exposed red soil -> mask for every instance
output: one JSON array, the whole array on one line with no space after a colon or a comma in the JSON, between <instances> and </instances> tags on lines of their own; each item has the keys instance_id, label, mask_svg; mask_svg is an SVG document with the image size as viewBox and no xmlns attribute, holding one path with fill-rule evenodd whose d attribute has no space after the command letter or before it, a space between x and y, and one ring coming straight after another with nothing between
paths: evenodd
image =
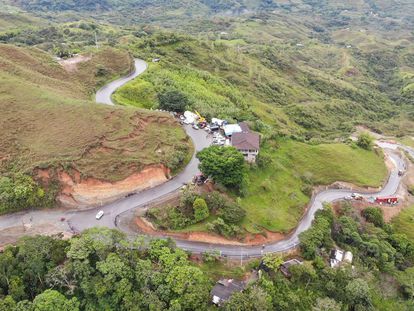
<instances>
[{"instance_id":1,"label":"exposed red soil","mask_svg":"<svg viewBox=\"0 0 414 311\"><path fill-rule=\"evenodd\" d=\"M73 176L69 175L66 171L62 171L58 172L58 179L62 187L61 194L58 198L62 205L74 207L86 207L105 203L126 195L128 193L141 191L147 188L153 187L167 181L169 172L167 168L162 165L153 165L145 168L141 171L133 174L123 180L116 182L108 182L93 178L82 179L78 171L74 170Z\"/></svg>"}]
</instances>

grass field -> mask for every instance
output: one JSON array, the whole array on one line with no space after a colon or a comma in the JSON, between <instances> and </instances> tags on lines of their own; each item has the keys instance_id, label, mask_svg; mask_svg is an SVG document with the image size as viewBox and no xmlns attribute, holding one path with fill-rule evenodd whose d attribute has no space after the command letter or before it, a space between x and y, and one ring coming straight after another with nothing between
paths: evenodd
<instances>
[{"instance_id":1,"label":"grass field","mask_svg":"<svg viewBox=\"0 0 414 311\"><path fill-rule=\"evenodd\" d=\"M395 230L399 233L401 233L406 234L409 239L414 242L414 206L412 206L402 210L400 214L398 214L394 219L393 217L392 223L394 226Z\"/></svg>"},{"instance_id":2,"label":"grass field","mask_svg":"<svg viewBox=\"0 0 414 311\"><path fill-rule=\"evenodd\" d=\"M293 141L285 140L273 145L264 145L261 152L271 157L272 163L263 169L255 168L250 170L249 177L248 195L242 199L241 203L247 214L244 225L249 232L259 232L262 227L271 231L288 232L296 226L303 213L305 205L309 202L309 189L314 185L328 185L336 181L345 181L361 186L380 186L386 177L387 172L382 155L356 148L356 149L344 144L332 144L310 145Z\"/></svg>"},{"instance_id":3,"label":"grass field","mask_svg":"<svg viewBox=\"0 0 414 311\"><path fill-rule=\"evenodd\" d=\"M2 136L0 143L0 172L22 171L29 174L36 168L72 168L78 170L82 177L91 177L111 181L116 181L124 178L148 165L161 163L167 164L180 152L190 153L190 144L184 131L168 114L139 110L133 108L98 105L89 99L96 88L104 82L130 70L131 62L128 53L113 49L102 49L98 52L90 51L92 57L91 61L79 64L76 72L68 73L47 54L36 49L19 48L8 45L0 45L0 124Z\"/></svg>"}]
</instances>

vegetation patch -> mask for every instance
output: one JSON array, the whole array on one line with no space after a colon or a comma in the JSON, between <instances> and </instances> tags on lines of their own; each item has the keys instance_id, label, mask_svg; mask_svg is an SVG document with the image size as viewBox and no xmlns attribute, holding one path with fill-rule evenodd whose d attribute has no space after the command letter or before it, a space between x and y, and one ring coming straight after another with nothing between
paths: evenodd
<instances>
[{"instance_id":1,"label":"vegetation patch","mask_svg":"<svg viewBox=\"0 0 414 311\"><path fill-rule=\"evenodd\" d=\"M259 161L259 166L251 168L248 175L246 194L240 201L247 214L244 223L247 230L253 232L260 232L261 227L271 231L288 232L294 228L303 214L304 208L309 201L314 186L331 184L337 181L343 181L362 186L380 187L386 178L387 172L384 162L383 155L375 152L349 146L345 144L326 144L312 145L290 140L282 139L277 141L268 141L262 146Z\"/></svg>"},{"instance_id":2,"label":"vegetation patch","mask_svg":"<svg viewBox=\"0 0 414 311\"><path fill-rule=\"evenodd\" d=\"M163 164L174 173L187 163L191 150L190 143L184 131L176 121L165 113L156 113L128 108L99 105L89 100L91 94L102 81L129 70L130 58L127 53L111 49L104 49L94 54L90 61L79 64L79 69L74 73L68 73L47 54L36 49L20 48L8 45L0 45L0 95L2 139L0 143L0 173L11 178L17 174L33 174L35 169L63 169L69 171L73 169L79 172L82 178L90 177L108 181L119 181L149 165ZM123 61L111 61L118 57ZM52 173L51 178L57 177Z\"/></svg>"}]
</instances>

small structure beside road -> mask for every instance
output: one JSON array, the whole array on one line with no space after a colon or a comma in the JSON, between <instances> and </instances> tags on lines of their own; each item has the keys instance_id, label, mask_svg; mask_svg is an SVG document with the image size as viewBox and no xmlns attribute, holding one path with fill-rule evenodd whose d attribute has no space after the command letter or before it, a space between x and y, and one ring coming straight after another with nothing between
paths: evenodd
<instances>
[{"instance_id":1,"label":"small structure beside road","mask_svg":"<svg viewBox=\"0 0 414 311\"><path fill-rule=\"evenodd\" d=\"M287 278L290 278L291 276L290 267L296 265L301 265L303 262L297 259L292 259L285 262L280 266L280 270L283 275Z\"/></svg>"},{"instance_id":2,"label":"small structure beside road","mask_svg":"<svg viewBox=\"0 0 414 311\"><path fill-rule=\"evenodd\" d=\"M232 279L220 279L216 284L211 291L212 301L215 305L220 306L224 303L229 300L232 294L236 292L241 292L245 289L246 285L245 282L239 281Z\"/></svg>"},{"instance_id":3,"label":"small structure beside road","mask_svg":"<svg viewBox=\"0 0 414 311\"><path fill-rule=\"evenodd\" d=\"M338 267L345 263L346 264L352 264L353 260L353 254L349 251L347 251L345 252L339 249L333 249L331 252L330 261L330 265L333 269L334 268Z\"/></svg>"}]
</instances>

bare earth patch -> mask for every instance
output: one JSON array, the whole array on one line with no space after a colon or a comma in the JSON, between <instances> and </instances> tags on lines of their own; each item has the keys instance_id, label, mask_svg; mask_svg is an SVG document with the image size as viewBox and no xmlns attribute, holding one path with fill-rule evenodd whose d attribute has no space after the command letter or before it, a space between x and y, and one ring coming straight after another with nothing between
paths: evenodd
<instances>
[{"instance_id":1,"label":"bare earth patch","mask_svg":"<svg viewBox=\"0 0 414 311\"><path fill-rule=\"evenodd\" d=\"M62 205L66 206L79 208L102 204L112 201L117 198L122 197L130 193L139 191L156 186L165 182L170 171L162 165L153 165L145 168L141 171L133 174L123 180L115 182L110 182L104 181L94 178L81 179L78 174L71 176L66 172L62 171L58 173L58 179L62 187L61 194L58 199Z\"/></svg>"},{"instance_id":2,"label":"bare earth patch","mask_svg":"<svg viewBox=\"0 0 414 311\"><path fill-rule=\"evenodd\" d=\"M76 66L80 63L86 62L90 60L91 60L91 56L77 55L77 56L67 59L62 60L64 59L58 61L59 64L68 72L73 72L77 71L78 67Z\"/></svg>"}]
</instances>

